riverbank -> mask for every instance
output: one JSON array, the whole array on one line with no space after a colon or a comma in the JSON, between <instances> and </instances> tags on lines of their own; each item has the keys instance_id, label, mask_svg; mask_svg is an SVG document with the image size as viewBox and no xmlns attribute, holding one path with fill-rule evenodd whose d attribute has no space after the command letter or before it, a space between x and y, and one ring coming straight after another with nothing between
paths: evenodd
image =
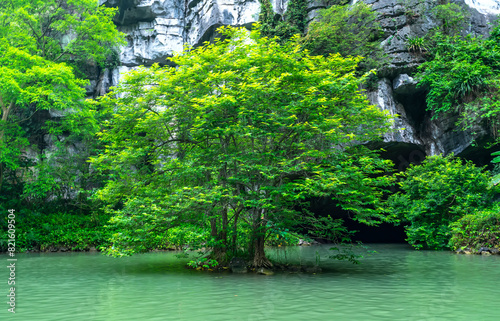
<instances>
[{"instance_id":1,"label":"riverbank","mask_svg":"<svg viewBox=\"0 0 500 321\"><path fill-rule=\"evenodd\" d=\"M86 215L78 213L56 212L49 214L32 211L22 211L16 212L15 222L16 230L16 251L21 253L28 252L68 252L97 251L100 247L108 245L108 240L115 231L106 226L111 216L106 214L90 214ZM4 253L7 249L6 236L7 230L3 225L0 231L0 251Z\"/></svg>"},{"instance_id":2,"label":"riverbank","mask_svg":"<svg viewBox=\"0 0 500 321\"><path fill-rule=\"evenodd\" d=\"M113 234L119 232L116 228L107 225L112 216L104 213L96 213L88 214L61 212L53 212L49 214L32 211L22 211L16 212L16 250L20 253L47 252L97 252L111 245L109 240ZM484 210L472 215L467 215L452 225L451 247L456 254L500 255L500 214L495 211L488 211ZM173 229L171 234L159 235L153 241L145 245L146 250L153 251L173 251L182 249L185 244L186 238L180 230ZM296 245L307 246L315 243L314 241L301 239L304 237L288 233L285 240L282 236L271 237L268 245L274 246L283 245ZM7 249L7 220L1 222L4 226L0 226L0 253L5 253Z\"/></svg>"}]
</instances>

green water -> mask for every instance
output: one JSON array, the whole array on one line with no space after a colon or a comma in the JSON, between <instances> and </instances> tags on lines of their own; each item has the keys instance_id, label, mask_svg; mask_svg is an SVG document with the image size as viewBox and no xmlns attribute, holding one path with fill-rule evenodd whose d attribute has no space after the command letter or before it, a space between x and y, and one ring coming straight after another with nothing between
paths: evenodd
<instances>
[{"instance_id":1,"label":"green water","mask_svg":"<svg viewBox=\"0 0 500 321\"><path fill-rule=\"evenodd\" d=\"M18 254L16 275L16 315L9 314L6 295L0 306L0 320L54 321L91 320L203 320L384 320L500 320L500 313L497 309L500 302L500 256L489 257L457 255L446 252L413 251L404 245L372 245L378 254L363 259L361 265L353 265L343 262L326 262L325 257L329 255L326 247L293 248L287 254L287 259L314 263L319 256L324 272L320 274L300 274L280 273L270 276L202 273L185 269L173 253L165 252L140 255L128 258L115 259L89 253ZM0 269L0 290L7 295L7 267ZM7 265L7 256L1 254L2 267ZM283 251L274 254L284 258Z\"/></svg>"}]
</instances>

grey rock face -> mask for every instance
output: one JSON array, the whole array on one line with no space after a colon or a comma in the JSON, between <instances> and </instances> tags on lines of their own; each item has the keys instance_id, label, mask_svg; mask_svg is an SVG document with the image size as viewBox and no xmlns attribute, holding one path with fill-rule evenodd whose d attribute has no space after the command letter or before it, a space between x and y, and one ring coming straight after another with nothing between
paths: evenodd
<instances>
[{"instance_id":1,"label":"grey rock face","mask_svg":"<svg viewBox=\"0 0 500 321\"><path fill-rule=\"evenodd\" d=\"M101 1L102 5L118 7L119 11L116 21L121 31L127 34L128 45L122 50L121 57L122 65L130 67L141 65L150 65L154 63L167 64L167 59L177 52L182 51L184 44L197 45L210 40L215 36L215 29L222 25L233 25L238 26L249 25L257 21L260 6L258 0L239 1L235 0L127 0L123 1L111 0Z\"/></svg>"},{"instance_id":2,"label":"grey rock face","mask_svg":"<svg viewBox=\"0 0 500 321\"><path fill-rule=\"evenodd\" d=\"M474 138L487 135L487 131L479 127L472 130L477 134L473 136L472 131L462 131L457 128L458 115L441 115L437 119L432 119L432 113L426 110L425 99L425 92L417 86L415 81L404 73L395 78L392 83L387 77L379 81L377 90L367 93L368 98L372 104L378 105L382 110L386 110L392 116L399 115L395 119L392 127L394 131L384 136L384 142L388 144L383 148L391 147L393 143L401 143L421 148L427 155L448 154L452 153L459 154L469 146ZM396 145L396 149L402 145Z\"/></svg>"},{"instance_id":3,"label":"grey rock face","mask_svg":"<svg viewBox=\"0 0 500 321\"><path fill-rule=\"evenodd\" d=\"M389 66L380 72L387 78L381 81L377 90L368 95L371 102L386 110L392 115L398 114L399 118L395 120L394 127L397 131L384 137L384 142L411 144L420 148L428 155L461 153L469 147L473 139L482 137L488 134L487 130L479 127L467 132L462 131L457 128L458 115L440 115L438 119L433 119L431 112L427 111L425 100L425 89L417 87L417 83L410 75L415 72L418 65L423 62L423 55L418 52L410 52L407 43L408 39L414 37L423 37L439 24L432 15L431 8L436 5L432 1L410 0L366 0L380 15L380 21L385 33L382 45L389 58ZM467 10L469 14L468 28L462 33L486 36L489 31L489 23L494 20L494 14L500 12L497 0L458 0L454 2ZM392 79L392 92L388 87Z\"/></svg>"},{"instance_id":4,"label":"grey rock face","mask_svg":"<svg viewBox=\"0 0 500 321\"><path fill-rule=\"evenodd\" d=\"M393 90L395 94L400 95L410 94L418 91L417 86L417 81L416 81L411 77L406 74L399 74L393 81Z\"/></svg>"},{"instance_id":5,"label":"grey rock face","mask_svg":"<svg viewBox=\"0 0 500 321\"><path fill-rule=\"evenodd\" d=\"M423 60L422 56L410 52L406 43L410 37L421 37L427 34L439 24L431 12L436 3L432 0L366 0L365 3L370 4L374 10L378 12L380 16L380 21L385 33L385 39L382 44L389 57L390 62L388 67L381 72L390 78L395 78L398 74L409 73L413 71ZM495 19L496 12L495 9L484 10L480 12L475 8L483 8L486 3L499 1L497 0L458 0L453 2L458 4L468 11L469 15L469 20L463 25L469 25L463 32L476 35L487 35L489 31L489 23ZM471 2L470 6L465 2ZM474 5L471 1L475 1Z\"/></svg>"},{"instance_id":6,"label":"grey rock face","mask_svg":"<svg viewBox=\"0 0 500 321\"><path fill-rule=\"evenodd\" d=\"M363 0L379 14L384 33L382 45L390 61L387 68L379 72L384 78L379 81L378 89L368 93L369 100L392 115L399 115L393 123L394 131L384 137L385 144L407 144L417 147L428 155L455 153L461 153L471 144L472 134L456 130L457 116L441 117L434 121L430 112L426 110L424 89L417 87L416 81L410 76L423 60L422 54L408 51L407 40L411 37L422 37L438 24L430 10L436 3L431 0ZM171 64L168 60L174 53L182 50L185 44L196 46L216 38L216 28L222 25L248 26L257 21L260 8L259 0L100 0L101 4L119 9L116 20L119 29L127 34L128 43L121 52L121 66L113 71L106 71L100 76L93 80L94 92L99 95L107 91L110 86L117 84L122 74L140 65L149 66L154 63ZM471 33L477 35L487 35L490 22L494 20L494 15L500 13L500 0L456 0L455 2L469 11L469 23L464 33ZM316 14L316 9L326 7L327 0L314 0L309 5L311 20ZM272 0L273 7L277 14L284 14L289 0ZM479 129L478 133L483 136L487 131Z\"/></svg>"},{"instance_id":7,"label":"grey rock face","mask_svg":"<svg viewBox=\"0 0 500 321\"><path fill-rule=\"evenodd\" d=\"M417 132L414 127L413 123L408 117L405 109L403 105L394 99L393 86L390 80L386 78L379 80L377 91L369 92L368 97L372 104L378 105L383 110L387 111L389 115L394 116L399 115L394 120L392 127L394 131L388 134L384 138L384 142L398 142L419 145L424 144L418 137Z\"/></svg>"},{"instance_id":8,"label":"grey rock face","mask_svg":"<svg viewBox=\"0 0 500 321\"><path fill-rule=\"evenodd\" d=\"M150 65L155 62L166 64L168 59L175 52L181 51L184 44L196 46L215 37L215 29L221 25L248 26L257 21L260 10L259 0L100 0L100 4L119 8L116 20L120 30L128 34L128 44L121 53L121 63L126 66ZM383 71L391 80L399 74L411 72L422 60L422 56L409 53L406 42L409 37L421 37L437 25L430 12L435 3L431 0L365 0L380 16L380 22L384 30L383 46L391 61L388 68ZM456 1L470 11L470 26L466 32L483 35L488 32L488 23L492 21L496 10L495 6L500 0L466 0L472 7L468 7L463 0ZM316 0L309 4L311 18L316 15L316 9L327 7L328 0ZM273 8L279 14L283 14L286 9L288 0L272 0ZM473 8L479 8L480 12Z\"/></svg>"}]
</instances>

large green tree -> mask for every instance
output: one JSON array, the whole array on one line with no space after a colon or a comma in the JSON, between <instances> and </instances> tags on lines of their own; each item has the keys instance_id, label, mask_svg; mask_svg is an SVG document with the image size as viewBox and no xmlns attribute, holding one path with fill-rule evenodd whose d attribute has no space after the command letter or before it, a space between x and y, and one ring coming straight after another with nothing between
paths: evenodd
<instances>
[{"instance_id":1,"label":"large green tree","mask_svg":"<svg viewBox=\"0 0 500 321\"><path fill-rule=\"evenodd\" d=\"M124 42L123 35L117 31L112 21L115 9L100 7L97 0L46 0L42 1L24 0L10 0L0 2L0 190L8 175L8 181L19 187L26 178L26 169L35 164L29 164L23 156L26 146L36 147L30 139L33 135L33 127L45 133L56 134L55 127L45 123L41 110L65 110L70 112L63 122L64 126L60 127L59 134L64 129L65 135L81 128L82 122L78 118L88 121L90 116L89 106L85 101L85 73L89 68L98 69L112 65L118 46ZM53 186L47 183L56 181L56 179L45 179L44 188L38 188L39 195L50 190ZM37 172L47 175L40 168ZM37 166L46 166L39 161ZM76 178L72 177L70 181L75 182ZM30 183L36 182L31 178ZM36 174L33 178L41 176Z\"/></svg>"},{"instance_id":2,"label":"large green tree","mask_svg":"<svg viewBox=\"0 0 500 321\"><path fill-rule=\"evenodd\" d=\"M264 253L264 242L271 231L301 226L333 238L340 229L338 222L327 218L319 219L300 208L307 208L307 199L316 196L333 196L346 210L350 210L358 220L372 225L379 221L377 203L388 178L377 175L388 168L388 163L359 144L378 139L388 129L388 116L370 103L359 89L363 79L353 75L359 58L311 56L300 45L297 38L280 46L275 39L261 38L258 28L249 33L244 29L222 28L218 31L227 38L182 53L173 58L178 68L143 68L128 74L120 85L103 100L111 116L101 138L107 144L105 153L92 160L100 169L111 172L111 178L100 196L110 202L116 215L113 221L122 231L114 236L114 245L107 250L110 255L128 254L147 249L145 244L158 235L175 226L199 225L210 230L211 236L206 245L213 247L212 257L223 263L244 248L252 259L254 267L271 266ZM238 225L244 225L245 244L239 244Z\"/></svg>"}]
</instances>

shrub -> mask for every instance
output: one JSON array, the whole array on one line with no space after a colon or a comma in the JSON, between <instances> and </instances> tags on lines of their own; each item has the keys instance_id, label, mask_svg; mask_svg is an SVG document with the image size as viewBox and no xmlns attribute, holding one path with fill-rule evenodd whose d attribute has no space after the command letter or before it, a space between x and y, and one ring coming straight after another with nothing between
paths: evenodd
<instances>
[{"instance_id":1,"label":"shrub","mask_svg":"<svg viewBox=\"0 0 500 321\"><path fill-rule=\"evenodd\" d=\"M107 240L111 235L112 231L104 228L111 215L101 214L83 215L79 214L55 212L49 214L45 214L24 210L16 212L16 251L23 252L30 250L46 250L52 247L66 247L70 250L87 250L92 246L97 247L106 244ZM6 239L6 233L7 227L6 220L0 220L0 239ZM0 251L5 250L5 246L0 243Z\"/></svg>"},{"instance_id":2,"label":"shrub","mask_svg":"<svg viewBox=\"0 0 500 321\"><path fill-rule=\"evenodd\" d=\"M361 56L367 58L359 64L365 71L376 68L380 68L383 55L383 51L380 45L380 39L383 33L380 23L377 20L377 15L369 6L362 2L359 2L352 6L339 6L335 5L329 8L320 11L318 19L312 22L309 26L309 30L307 34L303 39L303 45L314 54L327 56L332 53L339 53L343 56Z\"/></svg>"},{"instance_id":3,"label":"shrub","mask_svg":"<svg viewBox=\"0 0 500 321\"><path fill-rule=\"evenodd\" d=\"M412 52L418 53L422 53L426 51L427 50L426 47L425 39L422 37L409 37L407 40L407 42L408 50Z\"/></svg>"},{"instance_id":4,"label":"shrub","mask_svg":"<svg viewBox=\"0 0 500 321\"><path fill-rule=\"evenodd\" d=\"M420 81L419 85L429 88L426 99L428 108L434 111L436 116L440 113L456 110L461 104L468 103L484 94L492 83L491 79L496 73L500 60L500 52L495 44L490 41L487 42L480 38L468 37L464 39L437 34L433 38L435 45L430 46L429 55L433 57L420 66L417 77Z\"/></svg>"},{"instance_id":5,"label":"shrub","mask_svg":"<svg viewBox=\"0 0 500 321\"><path fill-rule=\"evenodd\" d=\"M457 34L463 29L464 23L468 17L468 13L460 6L454 3L446 3L448 4L438 5L432 9L432 13L439 22L440 24L438 30L443 32L448 35L452 35Z\"/></svg>"},{"instance_id":6,"label":"shrub","mask_svg":"<svg viewBox=\"0 0 500 321\"><path fill-rule=\"evenodd\" d=\"M500 248L500 205L496 204L493 208L466 215L457 221L451 224L451 230L452 236L450 240L450 247L455 250L468 248L476 251L483 247L496 248Z\"/></svg>"},{"instance_id":7,"label":"shrub","mask_svg":"<svg viewBox=\"0 0 500 321\"><path fill-rule=\"evenodd\" d=\"M259 16L259 21L261 25L261 35L263 36L272 38L276 36L283 42L291 38L293 35L298 34L302 35L305 31L307 25L308 11L307 7L308 1L306 0L290 0L288 3L287 9L283 16L275 15L270 0L259 0L261 10Z\"/></svg>"},{"instance_id":8,"label":"shrub","mask_svg":"<svg viewBox=\"0 0 500 321\"><path fill-rule=\"evenodd\" d=\"M469 162L465 162L451 155L446 157L438 156L430 156L420 165L412 165L404 172L398 175L403 179L399 183L401 191L391 196L388 200L388 210L393 216L406 224L407 241L416 248L443 249L448 248L451 235L450 224L459 220L462 216L488 207L492 200L495 190L487 188L490 180L489 173Z\"/></svg>"}]
</instances>

